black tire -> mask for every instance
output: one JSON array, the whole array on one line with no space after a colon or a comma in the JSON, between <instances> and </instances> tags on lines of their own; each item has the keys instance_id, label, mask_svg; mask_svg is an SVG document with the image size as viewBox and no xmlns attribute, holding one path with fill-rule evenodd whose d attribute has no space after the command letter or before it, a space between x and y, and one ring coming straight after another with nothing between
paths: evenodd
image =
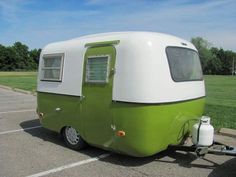
<instances>
[{"instance_id":1,"label":"black tire","mask_svg":"<svg viewBox=\"0 0 236 177\"><path fill-rule=\"evenodd\" d=\"M82 138L79 134L78 131L76 131L73 127L69 126L65 127L62 131L63 138L66 146L74 150L79 150L84 149L87 145L87 144Z\"/></svg>"}]
</instances>

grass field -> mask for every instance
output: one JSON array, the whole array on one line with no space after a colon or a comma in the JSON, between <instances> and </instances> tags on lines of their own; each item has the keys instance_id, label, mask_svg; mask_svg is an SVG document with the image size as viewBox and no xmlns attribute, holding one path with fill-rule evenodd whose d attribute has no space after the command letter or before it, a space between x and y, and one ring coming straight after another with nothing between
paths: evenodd
<instances>
[{"instance_id":1,"label":"grass field","mask_svg":"<svg viewBox=\"0 0 236 177\"><path fill-rule=\"evenodd\" d=\"M34 92L36 89L36 83L37 73L35 72L0 72L0 83L1 85L5 85L13 88L17 88Z\"/></svg>"},{"instance_id":2,"label":"grass field","mask_svg":"<svg viewBox=\"0 0 236 177\"><path fill-rule=\"evenodd\" d=\"M212 122L215 128L225 127L232 128L236 129L236 76L209 76L205 76L206 93L207 95L205 111L205 115L209 115L212 119Z\"/></svg>"},{"instance_id":3,"label":"grass field","mask_svg":"<svg viewBox=\"0 0 236 177\"><path fill-rule=\"evenodd\" d=\"M232 128L236 129L236 76L211 76L209 75L204 77L205 79L207 97L206 102L205 112L204 114L209 116L212 118L212 122L215 128L218 129L221 127L225 127ZM0 72L0 84L3 85L9 86L14 88L18 88L34 92L36 88L36 82L37 72Z\"/></svg>"}]
</instances>

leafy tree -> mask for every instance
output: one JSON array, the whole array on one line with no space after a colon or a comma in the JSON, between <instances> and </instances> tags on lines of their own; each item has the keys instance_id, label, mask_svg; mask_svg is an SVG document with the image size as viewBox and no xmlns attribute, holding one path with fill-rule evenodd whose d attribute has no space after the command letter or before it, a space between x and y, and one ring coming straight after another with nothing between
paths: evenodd
<instances>
[{"instance_id":1,"label":"leafy tree","mask_svg":"<svg viewBox=\"0 0 236 177\"><path fill-rule=\"evenodd\" d=\"M192 38L191 41L195 46L197 48L202 65L204 75L205 74L215 74L228 75L232 73L232 64L233 58L236 58L236 53L235 53L231 51L226 51L221 48L219 49L215 47L211 47L211 44L206 40L200 37L195 37L197 38Z\"/></svg>"},{"instance_id":2,"label":"leafy tree","mask_svg":"<svg viewBox=\"0 0 236 177\"><path fill-rule=\"evenodd\" d=\"M6 49L3 45L0 44L0 68L3 68L5 65L5 57L4 53Z\"/></svg>"},{"instance_id":3,"label":"leafy tree","mask_svg":"<svg viewBox=\"0 0 236 177\"><path fill-rule=\"evenodd\" d=\"M38 65L39 56L41 51L41 49L34 49L30 51L29 50L28 46L23 44L20 42L15 42L13 45L13 46L6 47L2 45L0 45L0 70L2 71L6 71L25 70L33 70L37 69Z\"/></svg>"},{"instance_id":4,"label":"leafy tree","mask_svg":"<svg viewBox=\"0 0 236 177\"><path fill-rule=\"evenodd\" d=\"M203 70L204 75L205 74L208 74L212 71L209 68L208 64L211 63L212 57L213 56L211 50L210 52L210 48L211 44L206 40L200 37L195 37L197 38L192 38L191 41L195 46L197 49L199 53L199 55L201 62Z\"/></svg>"},{"instance_id":5,"label":"leafy tree","mask_svg":"<svg viewBox=\"0 0 236 177\"><path fill-rule=\"evenodd\" d=\"M9 71L14 70L16 69L15 54L14 50L10 47L5 47L1 45L0 50L0 69L3 71Z\"/></svg>"},{"instance_id":6,"label":"leafy tree","mask_svg":"<svg viewBox=\"0 0 236 177\"><path fill-rule=\"evenodd\" d=\"M15 58L18 70L19 69L24 69L22 70L26 69L26 70L30 68L28 68L29 60L28 62L29 58L29 55L28 46L25 45L20 42L15 42L13 46L12 47L15 53Z\"/></svg>"},{"instance_id":7,"label":"leafy tree","mask_svg":"<svg viewBox=\"0 0 236 177\"><path fill-rule=\"evenodd\" d=\"M218 49L219 48L212 47L210 50L212 54L212 56L210 60L208 62L207 66L208 74L212 74L216 75L217 74L222 73L222 63L221 61L216 54L215 50L216 52Z\"/></svg>"},{"instance_id":8,"label":"leafy tree","mask_svg":"<svg viewBox=\"0 0 236 177\"><path fill-rule=\"evenodd\" d=\"M33 61L38 64L39 63L39 59L41 51L41 49L34 49L29 52L30 58L32 58Z\"/></svg>"}]
</instances>

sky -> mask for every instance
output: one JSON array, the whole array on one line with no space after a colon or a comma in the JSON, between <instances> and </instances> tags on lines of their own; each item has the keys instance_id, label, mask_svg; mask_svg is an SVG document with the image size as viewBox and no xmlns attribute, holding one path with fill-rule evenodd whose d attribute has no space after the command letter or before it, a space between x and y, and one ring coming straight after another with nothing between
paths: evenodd
<instances>
[{"instance_id":1,"label":"sky","mask_svg":"<svg viewBox=\"0 0 236 177\"><path fill-rule=\"evenodd\" d=\"M170 34L189 40L193 37L199 36L209 41L213 46L222 48L226 50L232 50L236 52L236 0L0 0L0 44L7 45L13 45L14 42L19 41L29 46L29 48L41 48L47 44L52 42L65 40L90 34L106 32L123 31L148 31L165 33Z\"/></svg>"}]
</instances>

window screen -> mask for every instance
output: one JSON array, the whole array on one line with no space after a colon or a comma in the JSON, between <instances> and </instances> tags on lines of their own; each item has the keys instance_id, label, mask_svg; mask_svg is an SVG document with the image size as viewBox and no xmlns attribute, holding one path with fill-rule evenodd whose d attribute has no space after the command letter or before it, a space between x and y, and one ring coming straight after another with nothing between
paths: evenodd
<instances>
[{"instance_id":1,"label":"window screen","mask_svg":"<svg viewBox=\"0 0 236 177\"><path fill-rule=\"evenodd\" d=\"M167 47L166 50L168 60L172 77L174 81L179 82L183 81L187 81L202 80L203 76L202 75L202 71L200 61L197 52L193 50L185 48L175 47Z\"/></svg>"},{"instance_id":2,"label":"window screen","mask_svg":"<svg viewBox=\"0 0 236 177\"><path fill-rule=\"evenodd\" d=\"M63 60L63 54L60 54L56 55L47 55L43 56L43 63L42 72L42 76L41 80L50 81L61 81L62 79Z\"/></svg>"},{"instance_id":3,"label":"window screen","mask_svg":"<svg viewBox=\"0 0 236 177\"><path fill-rule=\"evenodd\" d=\"M108 56L103 56L101 57L90 57L87 59L86 72L86 82L97 83L107 83L108 81L108 76L109 60Z\"/></svg>"}]
</instances>

